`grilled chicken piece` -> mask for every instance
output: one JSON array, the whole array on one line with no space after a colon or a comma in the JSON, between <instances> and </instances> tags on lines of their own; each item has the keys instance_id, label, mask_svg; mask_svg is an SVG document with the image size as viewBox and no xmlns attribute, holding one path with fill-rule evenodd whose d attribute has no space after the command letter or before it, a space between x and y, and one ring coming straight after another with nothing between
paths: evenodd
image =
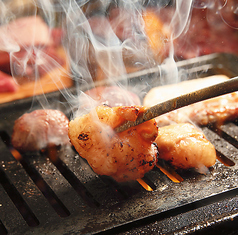
<instances>
[{"instance_id":1,"label":"grilled chicken piece","mask_svg":"<svg viewBox=\"0 0 238 235\"><path fill-rule=\"evenodd\" d=\"M162 126L169 125L172 123L181 123L190 122L201 126L205 126L209 124L214 124L221 125L229 121L234 121L238 116L238 92L234 92L229 94L228 94L197 103L171 112L160 116L156 118L158 126Z\"/></svg>"},{"instance_id":2,"label":"grilled chicken piece","mask_svg":"<svg viewBox=\"0 0 238 235\"><path fill-rule=\"evenodd\" d=\"M169 125L173 123L177 123L192 122L196 124L201 126L206 125L210 123L214 123L221 124L225 122L235 120L238 116L238 92L234 92L229 94L228 94L196 103L174 111L168 113L160 116L156 118L158 126L162 126ZM162 86L151 89L144 99L144 106L152 106L162 102L196 90L200 89L225 81L230 78L223 75L216 75L204 78L186 81L176 84Z\"/></svg>"},{"instance_id":3,"label":"grilled chicken piece","mask_svg":"<svg viewBox=\"0 0 238 235\"><path fill-rule=\"evenodd\" d=\"M68 136L68 126L69 120L61 111L57 110L45 109L37 110L30 113L26 113L16 120L14 125L12 137L12 143L13 147L21 152L33 151L37 151L47 147L48 145L53 144L58 145L70 143Z\"/></svg>"},{"instance_id":4,"label":"grilled chicken piece","mask_svg":"<svg viewBox=\"0 0 238 235\"><path fill-rule=\"evenodd\" d=\"M156 164L157 150L153 143L158 133L158 129L155 120L151 120L147 122L119 133L115 133L114 129L125 121L129 120L133 122L144 109L145 108L138 106L123 106L110 108L106 106L98 106L88 114L76 118L69 123L69 138L80 156L86 159L96 174L110 176L119 182L135 180L143 177L145 173L153 169Z\"/></svg>"},{"instance_id":5,"label":"grilled chicken piece","mask_svg":"<svg viewBox=\"0 0 238 235\"><path fill-rule=\"evenodd\" d=\"M189 115L190 120L200 125L207 125L210 123L223 124L224 122L231 121L235 120L238 116L238 92L235 92L225 95L219 97L204 101L201 103L196 104L192 105Z\"/></svg>"},{"instance_id":6,"label":"grilled chicken piece","mask_svg":"<svg viewBox=\"0 0 238 235\"><path fill-rule=\"evenodd\" d=\"M180 124L174 124L167 126L159 128L157 137L155 141L158 147L159 154L159 158L163 159L169 162L176 168L185 169L194 168L201 173L205 173L207 169L215 164L216 158L216 151L213 145L208 141L203 133L194 126L188 123L182 123Z\"/></svg>"}]
</instances>

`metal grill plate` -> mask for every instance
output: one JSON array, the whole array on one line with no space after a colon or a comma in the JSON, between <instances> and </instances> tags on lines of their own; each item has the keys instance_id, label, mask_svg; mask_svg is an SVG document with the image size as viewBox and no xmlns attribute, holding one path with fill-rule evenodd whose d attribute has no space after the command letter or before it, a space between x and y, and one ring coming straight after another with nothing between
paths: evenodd
<instances>
[{"instance_id":1,"label":"metal grill plate","mask_svg":"<svg viewBox=\"0 0 238 235\"><path fill-rule=\"evenodd\" d=\"M24 113L31 109L31 98L1 105L0 121L0 131L2 139L0 143L0 193L1 197L0 230L1 234L83 234L106 233L111 234L149 223L159 233L167 234L177 231L190 231L196 223L198 231L204 227L204 221L216 222L223 218L236 217L237 209L235 205L237 201L236 195L238 191L238 147L237 139L238 127L235 122L222 126L218 131L209 126L203 129L208 138L215 146L219 153L233 160L237 165L230 167L226 167L218 161L208 175L202 175L191 172L180 173L185 180L179 184L171 182L167 177L157 169L146 174L147 179L156 189L152 192L147 192L136 182L131 182L120 184L107 177L96 175L85 161L71 148L63 148L57 151L59 158L58 162L53 162L43 153L27 154L22 161L16 161L7 145L11 134L14 121ZM187 79L217 74L224 74L230 77L238 75L238 71L234 65L238 60L235 56L224 54L214 54L176 63L180 71L190 75ZM156 68L153 70L143 71L132 74L128 77L126 82L132 87L138 83L143 84L152 82L159 86L158 76L163 76L163 70ZM63 100L60 91L46 95L49 103L58 100ZM216 207L221 200L226 200L228 207ZM210 214L205 215L201 207L210 207ZM184 217L179 222L176 216L182 212ZM194 220L190 217L195 208L197 212ZM149 231L149 227L143 227L144 232ZM75 93L75 88L71 88L70 92ZM69 110L62 106L62 111Z\"/></svg>"}]
</instances>

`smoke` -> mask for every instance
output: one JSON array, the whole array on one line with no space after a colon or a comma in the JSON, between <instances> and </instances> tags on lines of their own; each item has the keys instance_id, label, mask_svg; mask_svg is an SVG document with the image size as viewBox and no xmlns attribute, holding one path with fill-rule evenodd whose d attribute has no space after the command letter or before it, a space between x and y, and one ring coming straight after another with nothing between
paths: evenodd
<instances>
[{"instance_id":1,"label":"smoke","mask_svg":"<svg viewBox=\"0 0 238 235\"><path fill-rule=\"evenodd\" d=\"M129 87L126 77L133 72L158 67L165 71L164 83L174 83L180 80L174 58L173 41L185 31L189 21L192 4L193 0L183 1L178 0L170 1L166 0L154 1L138 0L102 1L76 0L62 1L35 0L23 1L6 1L0 0L1 22L0 51L9 53L10 68L11 74L18 84L39 80L45 74L49 74L53 68L59 68L62 73L70 76L74 82L77 89L77 94L72 94L65 88L63 94L68 103L73 107L78 105L80 95L84 95L82 88L93 88L92 84L104 81L108 84L125 89ZM57 40L62 44L66 52L70 68L68 72L55 53L50 50ZM158 16L163 15L163 9L172 8L171 18L164 25L159 20ZM148 86L154 86L143 81L142 85L133 87L133 91L139 94L144 93ZM58 38L53 36L56 28L61 28L63 33ZM40 85L36 83L36 90ZM48 101L45 96L45 104ZM21 20L22 16L26 18Z\"/></svg>"},{"instance_id":2,"label":"smoke","mask_svg":"<svg viewBox=\"0 0 238 235\"><path fill-rule=\"evenodd\" d=\"M216 1L212 0L195 0L193 4L193 8L200 9L206 9L207 11L208 21L209 21L214 24L214 20L209 19L210 16L214 17L214 12L217 17L216 23L217 22L222 19L222 23L223 23L229 27L234 29L238 29L238 20L237 22L238 14L238 2L235 0L220 0Z\"/></svg>"},{"instance_id":3,"label":"smoke","mask_svg":"<svg viewBox=\"0 0 238 235\"><path fill-rule=\"evenodd\" d=\"M89 82L96 79L110 79L114 77L121 77L126 75L129 66L140 69L152 67L158 64L153 55L151 49L148 44L148 35L146 35L145 23L143 20L143 15L146 9L142 1L118 1L116 5L109 2L101 3L99 10L94 16L90 16L91 12L87 12L89 7L84 9L75 1L70 1L69 6L62 5L66 15L66 30L67 34L65 44L70 56L72 68L76 75L84 80L88 79ZM168 26L171 33L172 40L179 36L184 29L189 19L189 14L192 1L176 1L176 7L173 18ZM158 12L161 8L158 0ZM153 30L162 30L154 28Z\"/></svg>"},{"instance_id":4,"label":"smoke","mask_svg":"<svg viewBox=\"0 0 238 235\"><path fill-rule=\"evenodd\" d=\"M49 102L44 94L52 91L66 89L70 82L65 83L65 76L71 77L67 68L66 58L61 47L61 40L63 35L62 30L55 22L60 22L60 17L56 18L55 10L51 11L45 8L39 8L37 4L34 0L22 1L21 0L5 1L0 0L0 58L1 56L0 70L6 74L10 74L15 81L15 84L18 84L19 94L17 97L22 98L30 96L33 96L33 101L40 99L39 101L43 107L49 107ZM36 96L40 94L44 95L41 98ZM43 1L45 5L48 1Z\"/></svg>"},{"instance_id":5,"label":"smoke","mask_svg":"<svg viewBox=\"0 0 238 235\"><path fill-rule=\"evenodd\" d=\"M157 67L164 74L159 78L162 84L178 83L181 79L181 75L177 68L175 61L176 48L174 42L187 33L190 26L192 11L202 9L206 11L207 19L212 25L213 21L209 17L209 12L213 12L227 25L232 28L237 28L236 23L229 18L227 12L232 12L237 16L238 9L236 1L215 0L171 0L121 0L115 1L71 0L67 1L59 0L42 0L28 1L27 6L19 7L23 1L7 1L0 0L0 18L1 22L0 50L10 54L11 73L19 84L19 77L23 77L27 80L41 79L42 74L48 73L55 67L60 69L62 73L69 75L74 81L76 89L76 95L65 88L63 94L68 103L73 107L78 105L80 95L86 96L89 100L92 99L83 93L85 89L95 88L99 82L126 89L131 88L127 78L129 73ZM24 38L25 33L23 27L18 31L22 32L16 35L16 30L9 30L8 26L22 16L33 16L31 35L26 42ZM70 68L66 70L56 55L47 49L57 42L62 44L67 55ZM148 86L153 86L144 79L141 86L136 85L131 89L138 94L145 93ZM63 34L52 38L56 28L62 29ZM44 21L45 26L39 29L38 16ZM22 39L17 36L22 34ZM41 42L41 36L45 41Z\"/></svg>"},{"instance_id":6,"label":"smoke","mask_svg":"<svg viewBox=\"0 0 238 235\"><path fill-rule=\"evenodd\" d=\"M63 1L57 1L57 11L61 11L65 20L61 23L65 33L63 44L69 56L71 68L78 92L76 97L71 96L67 98L73 106L80 102L78 96L83 96L85 101L85 95L80 88L90 86L93 82L104 81L112 85L127 89L128 86L126 78L128 73L145 69L161 66L166 71L164 81L166 83L178 82L179 78L177 69L173 55L173 40L177 38L185 29L189 21L189 19L192 1L163 1L156 1L156 4L150 1L76 1L71 0L66 3ZM151 30L162 30L161 34L166 34L161 51L170 51L167 55L163 53L153 51L149 42L153 36L149 37L144 20L144 16L148 9L153 8L158 15L170 4L175 5L174 9L173 16L165 27ZM42 9L53 9L53 6L49 6L49 1L41 2ZM146 89L146 84L136 92L141 93ZM163 32L170 32L168 34Z\"/></svg>"}]
</instances>

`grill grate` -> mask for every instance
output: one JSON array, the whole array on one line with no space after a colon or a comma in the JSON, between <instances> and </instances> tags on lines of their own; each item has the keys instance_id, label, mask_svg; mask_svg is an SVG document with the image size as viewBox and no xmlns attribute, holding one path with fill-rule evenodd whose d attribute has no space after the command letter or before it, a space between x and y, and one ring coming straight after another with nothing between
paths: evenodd
<instances>
[{"instance_id":1,"label":"grill grate","mask_svg":"<svg viewBox=\"0 0 238 235\"><path fill-rule=\"evenodd\" d=\"M16 154L10 146L10 137L14 121L31 107L31 100L27 99L1 106L0 141L0 205L1 209L0 218L0 234L74 234L88 234L137 233L141 231L150 233L152 229L160 234L168 234L175 231L187 233L202 229L210 224L218 224L231 218L235 219L238 212L236 205L238 190L238 164L228 167L218 161L208 175L204 176L190 171L178 173L185 179L179 184L171 182L158 168L146 174L144 180L154 191L148 192L137 182L129 182L120 184L108 177L95 175L85 160L79 157L71 147L63 147L59 149L51 148L46 152L22 155L18 155L18 160L12 156ZM227 158L238 163L238 129L237 122L224 124L219 128L212 126L204 127L203 130L207 137L214 145L220 158L231 164ZM207 62L210 68L205 74L220 73L221 68L220 55L211 55L210 60L207 56L199 59L197 69L194 60L186 63L181 61L179 66L189 72L190 67L198 73L200 67L204 68ZM47 95L48 99L61 99L60 94L56 93ZM147 82L154 79L153 75L145 73ZM218 62L219 71L214 69ZM235 72L227 69L230 74ZM141 82L144 75L142 73L140 80ZM159 76L154 70L154 76ZM130 85L134 80L130 78Z\"/></svg>"}]
</instances>

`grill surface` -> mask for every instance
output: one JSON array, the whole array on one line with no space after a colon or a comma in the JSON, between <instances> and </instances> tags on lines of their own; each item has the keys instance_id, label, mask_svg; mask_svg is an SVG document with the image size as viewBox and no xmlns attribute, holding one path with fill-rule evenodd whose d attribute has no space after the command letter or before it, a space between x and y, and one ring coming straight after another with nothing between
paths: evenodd
<instances>
[{"instance_id":1,"label":"grill surface","mask_svg":"<svg viewBox=\"0 0 238 235\"><path fill-rule=\"evenodd\" d=\"M44 152L24 155L22 160L17 161L11 153L10 138L14 122L20 116L31 109L32 99L25 99L15 102L1 105L0 142L0 205L1 209L0 218L0 234L85 234L140 233L150 234L154 231L158 234L169 234L175 232L179 234L186 234L197 231L204 231L204 228L214 228L237 219L238 183L238 126L236 122L225 124L218 129L211 126L203 128L204 133L216 148L218 156L228 158L235 162L235 166L227 167L218 161L207 176L190 172L178 172L185 180L179 184L171 182L158 168L146 174L145 181L155 190L151 192L145 191L138 182L131 182L120 184L107 177L96 175L85 161L74 152L70 147L57 150L58 161L49 160L48 153ZM185 61L181 61L177 63L180 73L187 75L184 79L188 79L216 74L224 74L231 77L238 75L238 71L235 65L238 61L235 56L224 54L215 54ZM146 85L153 83L159 86L158 76L163 77L163 69L155 69L132 74L126 79L130 86L135 84ZM60 91L46 95L49 102L63 99ZM75 92L74 87L70 92ZM230 228L235 228L233 223ZM61 108L66 111L66 107Z\"/></svg>"}]
</instances>

